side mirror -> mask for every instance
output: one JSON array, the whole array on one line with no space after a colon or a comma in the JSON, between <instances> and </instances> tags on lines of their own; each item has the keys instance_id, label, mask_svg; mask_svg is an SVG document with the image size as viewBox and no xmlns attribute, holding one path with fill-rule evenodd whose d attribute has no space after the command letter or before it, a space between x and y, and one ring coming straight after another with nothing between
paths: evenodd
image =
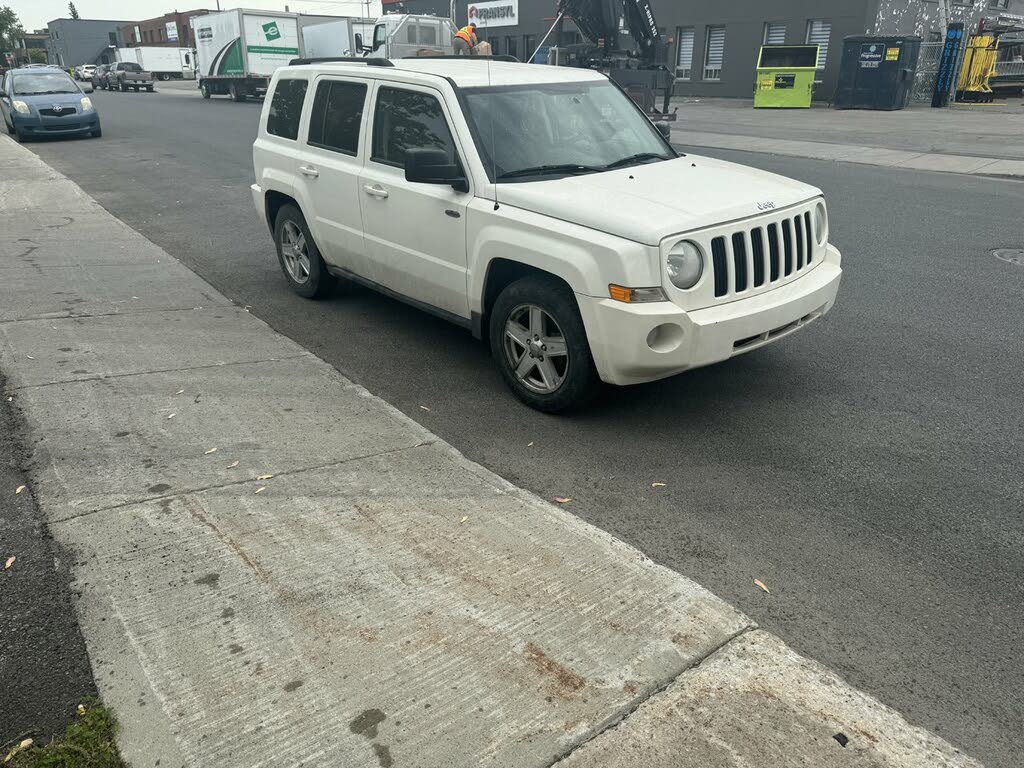
<instances>
[{"instance_id":1,"label":"side mirror","mask_svg":"<svg viewBox=\"0 0 1024 768\"><path fill-rule=\"evenodd\" d=\"M361 52L364 50L363 39L361 33L356 32L354 36L355 43L355 47L357 52Z\"/></svg>"},{"instance_id":2,"label":"side mirror","mask_svg":"<svg viewBox=\"0 0 1024 768\"><path fill-rule=\"evenodd\" d=\"M655 123L655 125L663 137L667 140L671 140L671 126L669 122L664 121L660 121Z\"/></svg>"},{"instance_id":3,"label":"side mirror","mask_svg":"<svg viewBox=\"0 0 1024 768\"><path fill-rule=\"evenodd\" d=\"M408 182L441 185L449 185L455 190L465 192L469 189L467 181L458 165L450 161L447 153L441 150L425 149L413 149L407 151L405 157L405 177Z\"/></svg>"}]
</instances>

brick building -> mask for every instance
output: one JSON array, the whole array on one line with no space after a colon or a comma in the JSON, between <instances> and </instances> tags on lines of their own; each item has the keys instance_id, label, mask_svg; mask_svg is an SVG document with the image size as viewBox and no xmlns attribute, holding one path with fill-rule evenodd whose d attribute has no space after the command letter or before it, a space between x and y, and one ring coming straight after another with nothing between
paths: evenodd
<instances>
[{"instance_id":1,"label":"brick building","mask_svg":"<svg viewBox=\"0 0 1024 768\"><path fill-rule=\"evenodd\" d=\"M151 46L182 47L195 47L189 19L209 13L208 9L195 9L184 12L174 12L158 17L132 23L121 26L121 36L126 47Z\"/></svg>"}]
</instances>

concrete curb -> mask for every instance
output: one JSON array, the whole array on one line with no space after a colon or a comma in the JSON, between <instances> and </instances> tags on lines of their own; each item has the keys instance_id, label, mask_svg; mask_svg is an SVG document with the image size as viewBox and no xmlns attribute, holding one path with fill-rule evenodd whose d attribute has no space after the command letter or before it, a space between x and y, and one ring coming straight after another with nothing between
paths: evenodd
<instances>
[{"instance_id":1,"label":"concrete curb","mask_svg":"<svg viewBox=\"0 0 1024 768\"><path fill-rule=\"evenodd\" d=\"M706 689L723 691L706 712L682 716L689 735L685 756L671 757L679 733L655 728L646 733L668 765L976 766L972 760L755 628L749 619L691 581L648 560L634 548L492 474L226 299L164 252L108 214L72 183L8 139L0 140L0 172L18 179L0 201L0 222L9 236L0 245L0 362L35 439L31 486L58 540L78 555L79 615L99 689L122 720L121 748L131 764L223 768L281 765L549 766L567 757L575 765L618 765L631 754L650 714ZM748 745L749 693L787 705L761 709L759 750ZM853 750L821 735L832 729L852 733Z\"/></svg>"},{"instance_id":2,"label":"concrete curb","mask_svg":"<svg viewBox=\"0 0 1024 768\"><path fill-rule=\"evenodd\" d=\"M699 148L726 149L811 159L827 160L885 167L1010 178L1024 178L1024 160L1014 160L933 153L928 153L864 146L763 138L752 136L689 131L677 127L673 130L672 141L674 146L683 151Z\"/></svg>"}]
</instances>

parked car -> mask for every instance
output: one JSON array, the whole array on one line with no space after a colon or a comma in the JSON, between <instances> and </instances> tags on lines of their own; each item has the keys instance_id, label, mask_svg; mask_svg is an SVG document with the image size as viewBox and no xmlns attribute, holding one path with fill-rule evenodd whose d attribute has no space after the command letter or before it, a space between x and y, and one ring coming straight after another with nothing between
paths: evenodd
<instances>
[{"instance_id":1,"label":"parked car","mask_svg":"<svg viewBox=\"0 0 1024 768\"><path fill-rule=\"evenodd\" d=\"M103 64L96 67L91 78L91 81L94 89L109 89L109 74L113 65L109 64Z\"/></svg>"},{"instance_id":2,"label":"parked car","mask_svg":"<svg viewBox=\"0 0 1024 768\"><path fill-rule=\"evenodd\" d=\"M773 343L821 318L835 303L842 273L840 252L828 242L828 212L821 191L804 183L723 161L678 153L667 140L668 124L654 125L620 88L595 70L464 59L368 59L366 63L299 63L278 69L271 82L254 147L253 203L270 228L284 275L297 294L312 298L326 295L337 277L352 279L448 319L489 340L492 354L507 384L520 399L540 411L557 412L584 404L602 381L619 385L650 381L731 358Z\"/></svg>"},{"instance_id":3,"label":"parked car","mask_svg":"<svg viewBox=\"0 0 1024 768\"><path fill-rule=\"evenodd\" d=\"M110 89L117 89L121 91L133 90L137 92L143 87L150 92L154 91L153 77L151 73L145 70L138 64L134 62L117 62L111 66L108 75Z\"/></svg>"},{"instance_id":4,"label":"parked car","mask_svg":"<svg viewBox=\"0 0 1024 768\"><path fill-rule=\"evenodd\" d=\"M75 78L81 81L90 80L97 65L87 64L83 64L75 68Z\"/></svg>"},{"instance_id":5,"label":"parked car","mask_svg":"<svg viewBox=\"0 0 1024 768\"><path fill-rule=\"evenodd\" d=\"M23 68L10 70L5 74L0 89L0 108L7 131L19 141L40 136L72 136L89 135L99 138L102 134L99 115L87 94L93 92L90 84L84 90L64 71L52 69Z\"/></svg>"}]
</instances>

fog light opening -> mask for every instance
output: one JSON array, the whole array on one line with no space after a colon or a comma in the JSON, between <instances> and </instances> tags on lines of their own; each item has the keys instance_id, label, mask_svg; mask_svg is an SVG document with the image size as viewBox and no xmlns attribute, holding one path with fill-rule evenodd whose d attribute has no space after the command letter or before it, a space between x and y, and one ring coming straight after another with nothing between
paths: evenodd
<instances>
[{"instance_id":1,"label":"fog light opening","mask_svg":"<svg viewBox=\"0 0 1024 768\"><path fill-rule=\"evenodd\" d=\"M658 353L666 353L674 351L682 344L684 337L684 330L679 326L672 323L667 323L655 327L649 333L646 340L649 348Z\"/></svg>"}]
</instances>

